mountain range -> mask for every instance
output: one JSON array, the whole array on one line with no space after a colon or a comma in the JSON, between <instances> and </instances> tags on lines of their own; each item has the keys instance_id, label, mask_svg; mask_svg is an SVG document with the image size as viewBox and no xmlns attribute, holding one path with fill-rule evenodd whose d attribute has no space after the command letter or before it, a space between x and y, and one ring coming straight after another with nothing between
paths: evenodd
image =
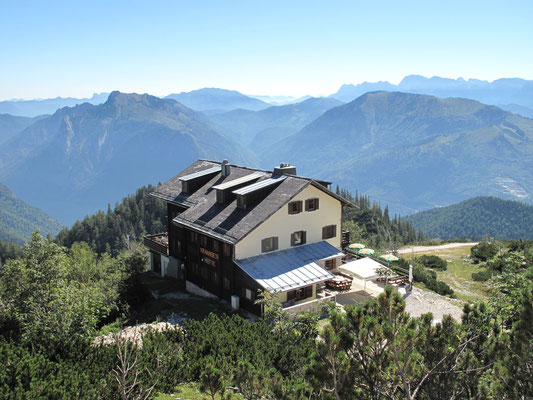
<instances>
[{"instance_id":1,"label":"mountain range","mask_svg":"<svg viewBox=\"0 0 533 400\"><path fill-rule=\"evenodd\" d=\"M210 114L239 109L256 111L264 109L271 105L258 99L244 95L236 91L214 88L204 88L188 92L184 92L177 94L172 94L165 97L167 99L173 99L190 108L199 111Z\"/></svg>"},{"instance_id":2,"label":"mountain range","mask_svg":"<svg viewBox=\"0 0 533 400\"><path fill-rule=\"evenodd\" d=\"M166 180L198 158L222 159L228 157L238 163L248 164L253 162L253 156L248 150L216 130L204 116L170 99L162 99L152 96L112 92L105 103L100 105L83 104L72 108L66 107L24 129L14 138L0 147L0 180L24 200L41 208L64 223L69 224L82 217L99 209L105 209L108 203L116 201L143 185Z\"/></svg>"},{"instance_id":3,"label":"mountain range","mask_svg":"<svg viewBox=\"0 0 533 400\"><path fill-rule=\"evenodd\" d=\"M259 152L265 149L270 145L282 139L295 133L330 109L343 104L340 100L328 98L310 98L298 103L271 107L258 111L253 111L240 109L218 114L210 115L210 120L219 125L225 132L229 132L235 139L250 146L253 151Z\"/></svg>"},{"instance_id":4,"label":"mountain range","mask_svg":"<svg viewBox=\"0 0 533 400\"><path fill-rule=\"evenodd\" d=\"M38 228L43 236L49 235L54 236L59 232L62 227L60 223L39 209L30 205L19 199L5 186L0 183L0 240L22 244L30 238L32 232Z\"/></svg>"},{"instance_id":5,"label":"mountain range","mask_svg":"<svg viewBox=\"0 0 533 400\"><path fill-rule=\"evenodd\" d=\"M461 238L462 239L479 240L485 235L499 239L533 239L533 206L517 201L505 200L495 197L476 197L457 204L424 211L408 216L407 220L417 229L421 230L430 237L445 239Z\"/></svg>"},{"instance_id":6,"label":"mountain range","mask_svg":"<svg viewBox=\"0 0 533 400\"><path fill-rule=\"evenodd\" d=\"M334 94L330 96L345 102L349 102L368 92L377 91L397 91L409 93L431 95L444 98L451 97L458 97L476 100L486 104L498 106L503 109L529 117L533 114L533 81L516 78L509 78L499 79L491 82L475 79L465 80L461 78L453 79L437 77L428 78L417 75L411 75L406 77L397 85L384 81L372 83L366 82L357 85L345 84Z\"/></svg>"},{"instance_id":7,"label":"mountain range","mask_svg":"<svg viewBox=\"0 0 533 400\"><path fill-rule=\"evenodd\" d=\"M493 106L462 98L441 98L425 95L381 91L367 93L346 104L334 98L311 98L298 103L281 106L271 106L258 110L215 111L216 101L203 103L203 111L193 110L172 99L163 99L148 95L111 93L105 103L97 105L86 103L60 109L51 115L41 116L33 120L24 117L0 116L0 181L8 186L21 199L39 207L66 224L115 202L143 185L164 181L198 158L221 160L227 157L231 163L271 169L282 161L296 164L299 174L335 182L344 188L367 195L389 206L391 213L409 214L417 211L455 203L474 196L491 195L532 202L533 184L533 121ZM218 101L228 98L226 108L237 107L243 95L231 96L225 91L207 89L193 93L199 100L205 93L220 94Z\"/></svg>"},{"instance_id":8,"label":"mountain range","mask_svg":"<svg viewBox=\"0 0 533 400\"><path fill-rule=\"evenodd\" d=\"M407 214L441 205L446 205L480 195L496 195L509 198L531 201L533 190L533 120L510 113L493 106L488 106L472 100L453 98L441 99L431 96L392 92L373 92L361 96L352 102L329 110L297 133L277 143L261 155L262 166L288 160L296 164L301 172L317 178L333 181L350 190L357 188L359 192L388 205L395 212Z\"/></svg>"},{"instance_id":9,"label":"mountain range","mask_svg":"<svg viewBox=\"0 0 533 400\"><path fill-rule=\"evenodd\" d=\"M109 94L110 93L96 93L90 98L64 98L60 97L49 99L21 100L12 100L0 101L0 113L10 114L17 116L33 117L45 114L52 114L60 108L68 106L72 107L82 103L99 104L105 102Z\"/></svg>"}]
</instances>

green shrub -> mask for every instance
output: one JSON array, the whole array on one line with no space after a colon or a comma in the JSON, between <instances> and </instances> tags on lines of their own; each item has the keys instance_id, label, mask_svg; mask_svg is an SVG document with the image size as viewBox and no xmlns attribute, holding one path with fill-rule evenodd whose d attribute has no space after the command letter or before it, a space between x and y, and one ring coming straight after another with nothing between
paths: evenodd
<instances>
[{"instance_id":1,"label":"green shrub","mask_svg":"<svg viewBox=\"0 0 533 400\"><path fill-rule=\"evenodd\" d=\"M433 255L424 255L419 257L418 256L417 261L418 261L427 268L429 268L441 270L446 270L447 268L447 262L441 258L437 256Z\"/></svg>"},{"instance_id":2,"label":"green shrub","mask_svg":"<svg viewBox=\"0 0 533 400\"><path fill-rule=\"evenodd\" d=\"M494 272L490 270L484 270L486 271L481 271L476 273L472 273L472 278L475 282L476 281L484 282L490 279L494 274Z\"/></svg>"},{"instance_id":3,"label":"green shrub","mask_svg":"<svg viewBox=\"0 0 533 400\"><path fill-rule=\"evenodd\" d=\"M497 254L498 248L495 243L482 242L475 246L471 248L471 256L475 263L482 261L484 262L493 257Z\"/></svg>"}]
</instances>

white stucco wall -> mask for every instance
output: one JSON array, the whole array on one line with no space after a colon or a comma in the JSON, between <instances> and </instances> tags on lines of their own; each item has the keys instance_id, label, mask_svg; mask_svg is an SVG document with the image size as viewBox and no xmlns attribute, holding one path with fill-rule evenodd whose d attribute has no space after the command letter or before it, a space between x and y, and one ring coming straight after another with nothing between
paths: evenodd
<instances>
[{"instance_id":1,"label":"white stucco wall","mask_svg":"<svg viewBox=\"0 0 533 400\"><path fill-rule=\"evenodd\" d=\"M341 245L341 231L342 205L340 201L318 189L310 185L292 199L291 201L295 201L299 200L303 201L303 211L297 214L289 214L287 203L275 213L239 242L235 245L235 259L241 259L261 254L261 240L273 236L278 236L278 250L286 249L291 247L291 234L297 231L306 231L306 244L322 241L322 227L329 225L336 225L336 237L326 240L332 245L340 249ZM311 198L319 198L319 209L314 211L305 211L305 200Z\"/></svg>"}]
</instances>

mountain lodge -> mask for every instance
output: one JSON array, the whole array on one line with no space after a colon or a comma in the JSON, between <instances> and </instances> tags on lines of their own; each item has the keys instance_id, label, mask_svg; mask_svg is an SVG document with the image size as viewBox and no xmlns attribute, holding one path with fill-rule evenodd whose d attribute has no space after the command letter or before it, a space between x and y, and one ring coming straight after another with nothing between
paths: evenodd
<instances>
[{"instance_id":1,"label":"mountain lodge","mask_svg":"<svg viewBox=\"0 0 533 400\"><path fill-rule=\"evenodd\" d=\"M317 298L317 285L334 278L330 270L341 264L343 243L342 226L343 218L342 207L351 203L329 190L330 183L297 176L295 166L283 164L271 171L266 171L211 161L198 160L150 194L167 202L167 232L146 237L144 242L148 249L150 270L159 274L184 280L187 291L229 301L235 307L241 307L255 314L261 314L260 306L254 304L259 291L269 291L285 308Z\"/></svg>"}]
</instances>

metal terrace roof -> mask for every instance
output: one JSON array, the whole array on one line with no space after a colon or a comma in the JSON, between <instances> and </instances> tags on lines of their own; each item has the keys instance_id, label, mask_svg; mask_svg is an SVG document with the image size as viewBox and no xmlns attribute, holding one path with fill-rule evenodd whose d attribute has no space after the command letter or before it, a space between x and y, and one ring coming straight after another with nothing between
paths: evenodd
<instances>
[{"instance_id":1,"label":"metal terrace roof","mask_svg":"<svg viewBox=\"0 0 533 400\"><path fill-rule=\"evenodd\" d=\"M325 241L294 247L288 249L265 254L235 261L238 266L265 289L272 293L279 292L288 291L333 279L334 275L319 266L315 262L322 259L338 255L340 251Z\"/></svg>"},{"instance_id":2,"label":"metal terrace roof","mask_svg":"<svg viewBox=\"0 0 533 400\"><path fill-rule=\"evenodd\" d=\"M212 174L214 174L221 171L221 165L199 171L188 175L182 176L178 179L182 181L187 181Z\"/></svg>"},{"instance_id":3,"label":"metal terrace roof","mask_svg":"<svg viewBox=\"0 0 533 400\"><path fill-rule=\"evenodd\" d=\"M225 190L245 183L254 180L258 179L263 176L266 175L262 172L254 172L254 173L235 179L223 183L218 185L213 186L212 188L216 190Z\"/></svg>"},{"instance_id":4,"label":"metal terrace roof","mask_svg":"<svg viewBox=\"0 0 533 400\"><path fill-rule=\"evenodd\" d=\"M236 190L231 193L238 195L245 195L256 191L270 186L276 184L280 183L288 177L285 175L281 175L277 177L265 179L259 182L249 185L237 190Z\"/></svg>"}]
</instances>

